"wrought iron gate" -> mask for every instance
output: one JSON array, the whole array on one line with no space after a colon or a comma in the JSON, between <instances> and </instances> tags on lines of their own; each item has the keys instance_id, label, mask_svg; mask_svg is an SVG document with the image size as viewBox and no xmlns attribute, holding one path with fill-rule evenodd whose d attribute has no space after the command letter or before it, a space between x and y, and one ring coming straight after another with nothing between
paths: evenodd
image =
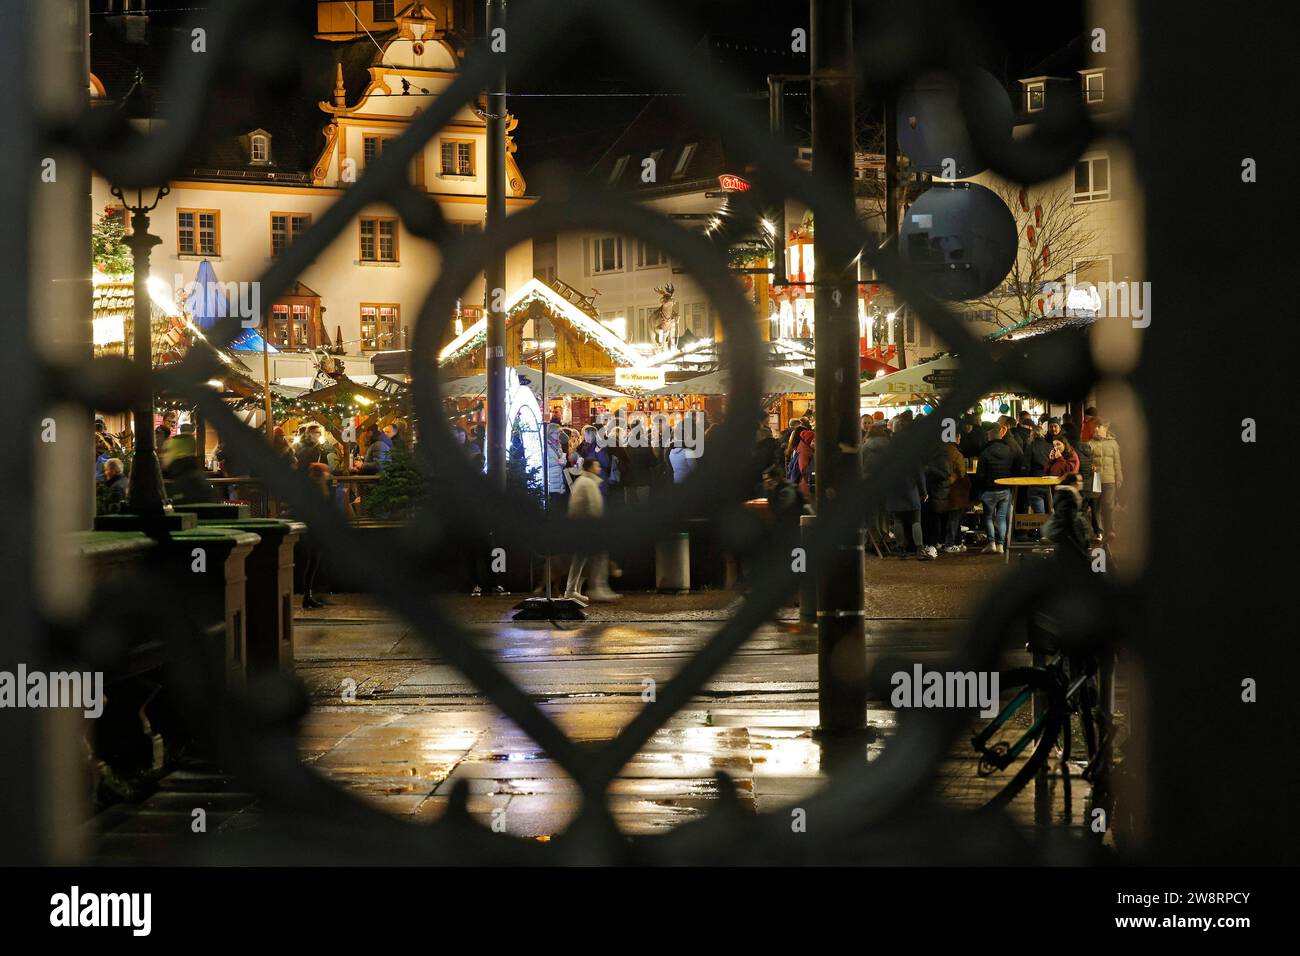
<instances>
[{"instance_id":1,"label":"wrought iron gate","mask_svg":"<svg viewBox=\"0 0 1300 956\"><path fill-rule=\"evenodd\" d=\"M945 711L908 712L877 761L845 769L803 806L818 826L792 835L787 817L745 816L725 797L703 820L633 843L619 836L603 800L609 783L660 726L689 701L773 612L792 581L787 540L761 561L751 594L682 670L614 740L594 748L576 744L489 658L420 583L418 573L440 533L434 516L410 531L405 551L379 550L360 537L212 393L199 355L177 368L157 375L157 384L192 401L278 497L293 504L348 576L364 582L574 778L582 793L582 810L566 832L545 845L488 832L465 813L465 790L456 791L446 815L430 826L410 827L364 806L300 765L292 736L305 702L289 682L268 681L229 701L201 668L181 669L187 698L226 748L228 766L262 797L285 847L310 845L315 859L353 862L637 862L694 863L1032 859L1032 850L994 819L931 810L930 784L964 718ZM643 239L687 266L724 317L733 395L717 448L650 525L629 514L597 527L538 521L484 486L465 462L445 478L451 506L509 546L579 550L612 534L634 545L651 545L659 529L734 494L758 416L757 340L749 310L719 255L700 238L621 196L578 185L557 190L484 235L452 237L436 205L406 181L414 153L491 83L504 60L511 76L524 76L578 14L594 18L649 78L679 87L700 115L757 161L753 184L767 202L796 197L814 211L818 229L867 242L854 211L837 205L817 175L800 172L766 134L719 106L717 77L705 75L681 35L649 3L572 1L535 7L511 22L506 53L468 55L461 75L261 277L263 303L285 294L302 270L370 203L390 203L410 232L438 243L444 265L414 327L414 394L419 421L439 422L436 348L460 294L491 256L535 235L595 227ZM202 102L227 67L271 78L296 42L266 0L229 0L204 14L209 55L169 73L175 105L162 129L146 136L89 115L58 113L38 93L37 33L51 28L34 1L9 4L0 67L17 116L0 157L8 220L0 244L13 269L8 289L12 348L0 351L0 374L21 432L58 402L105 409L127 407L143 385L125 363L59 363L35 344L41 266L32 171L51 149L80 157L111 181L130 188L165 183L202 127ZM994 357L953 311L928 294L922 279L866 245L865 258L963 360L959 382L935 414L897 440L888 465L823 510L811 547L816 554L833 546L836 527L852 526L937 438L942 418L958 418L988 387L1008 378L1041 395L1081 396L1101 378L1087 337L1056 336ZM51 620L34 555L50 548L36 468L28 447L18 442L4 456L12 507L2 548L11 594L3 660L41 659L53 652L87 653L113 626L154 628L184 661L194 636L186 621L147 599L156 580L142 575L114 607L136 611L128 621ZM1084 631L1126 641L1152 623L1151 607L1173 600L1186 583L1146 571L1121 584L1079 568L1069 582L1047 565L1016 577L973 616L953 659L960 669L995 669L1011 619L1066 588L1077 595ZM977 99L963 102L973 137L994 172L1030 184L1061 175L1101 133L1136 141L1138 165L1153 204L1168 196L1159 186L1166 148L1157 138L1167 87L1146 83L1121 126L1101 131L1080 104L1059 99L1030 138L1006 144L991 137ZM865 83L895 84L918 64L942 65L960 79L972 70L956 5L933 3L885 14L889 28L856 52ZM35 716L6 722L3 818L15 859L37 860L46 855ZM1165 648L1137 640L1150 674L1150 713L1162 712L1155 746L1168 746L1170 724L1188 711L1183 680ZM1158 253L1181 226L1167 209L1149 222L1152 272L1170 287L1167 309L1174 310L1181 265ZM1137 401L1167 410L1178 389L1144 356L1129 384ZM427 461L460 462L446 429L425 427L419 447ZM1175 531L1159 520L1152 526L1151 555L1178 548ZM1183 650L1195 667L1213 661L1213 643L1191 637ZM1157 42L1143 45L1146 70L1177 69ZM1153 848L1178 856L1169 831L1155 826ZM1171 806L1168 784L1157 780L1152 808ZM1201 833L1213 845L1233 845L1212 825ZM1129 40L1150 39L1146 10ZM1144 344L1179 334L1157 324ZM233 321L213 338L226 343L239 330ZM1109 372L1122 385L1131 366Z\"/></svg>"}]
</instances>

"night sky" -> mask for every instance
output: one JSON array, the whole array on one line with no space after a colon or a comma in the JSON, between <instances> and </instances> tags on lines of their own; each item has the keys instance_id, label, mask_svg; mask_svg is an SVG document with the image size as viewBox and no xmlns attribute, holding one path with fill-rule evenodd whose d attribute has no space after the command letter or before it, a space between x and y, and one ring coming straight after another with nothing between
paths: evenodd
<instances>
[{"instance_id":1,"label":"night sky","mask_svg":"<svg viewBox=\"0 0 1300 956\"><path fill-rule=\"evenodd\" d=\"M646 93L673 92L671 85L646 81L605 37L599 24L577 20L566 32L566 46L547 58L546 70L510 78L510 92L524 94L510 99L510 110L521 119L516 135L524 162L561 161L578 168L591 164L646 103ZM1005 86L1083 32L1082 3L1068 0L1045 3L1040 0L998 0L960 6L967 18L983 26L983 38L971 37L974 48L984 47L980 60ZM673 18L685 34L754 49L789 48L791 29L807 25L808 2L798 0L655 0L655 7ZM761 69L768 58L751 52L747 87L765 91ZM537 2L555 10L564 0L509 0L512 15ZM860 30L868 21L865 12L857 12L854 23Z\"/></svg>"}]
</instances>

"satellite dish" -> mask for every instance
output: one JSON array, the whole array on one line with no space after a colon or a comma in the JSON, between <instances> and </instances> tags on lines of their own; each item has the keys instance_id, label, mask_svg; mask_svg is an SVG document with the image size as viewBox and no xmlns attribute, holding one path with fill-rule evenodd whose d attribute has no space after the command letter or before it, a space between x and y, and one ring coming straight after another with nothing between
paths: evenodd
<instances>
[{"instance_id":1,"label":"satellite dish","mask_svg":"<svg viewBox=\"0 0 1300 956\"><path fill-rule=\"evenodd\" d=\"M961 109L957 83L948 73L930 70L917 78L900 93L896 106L898 142L901 150L916 168L947 179L966 178L984 171L987 167L977 156L966 128L966 121ZM981 68L972 73L973 92L996 119L996 134L1010 139L1013 123L1013 112L1010 98L993 75Z\"/></svg>"},{"instance_id":2,"label":"satellite dish","mask_svg":"<svg viewBox=\"0 0 1300 956\"><path fill-rule=\"evenodd\" d=\"M1018 233L1014 218L1004 202L993 191L974 183L937 183L909 207L900 230L899 248L902 259L912 268L925 274L935 295L951 301L969 300L987 294L1002 282L1014 264L1018 242Z\"/></svg>"}]
</instances>

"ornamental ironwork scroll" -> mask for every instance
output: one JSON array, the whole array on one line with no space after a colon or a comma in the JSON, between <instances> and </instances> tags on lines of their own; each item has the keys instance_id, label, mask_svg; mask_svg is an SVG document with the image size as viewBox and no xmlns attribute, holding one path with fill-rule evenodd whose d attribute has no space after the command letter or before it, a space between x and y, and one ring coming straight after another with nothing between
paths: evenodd
<instances>
[{"instance_id":1,"label":"ornamental ironwork scroll","mask_svg":"<svg viewBox=\"0 0 1300 956\"><path fill-rule=\"evenodd\" d=\"M457 77L269 267L259 281L267 310L366 207L380 202L395 208L407 230L438 245L443 266L414 327L412 374L421 459L438 467L445 505L508 547L579 552L611 538L644 548L681 518L740 500L751 438L760 419L758 341L749 308L723 257L701 237L622 196L585 183L554 183L540 200L483 234L453 234L434 202L407 179L416 153L492 84L503 64L511 77L525 77L579 16L590 19L652 83L681 92L694 112L754 163L746 179L764 204L796 199L811 209L818 227L864 246L863 257L962 360L957 382L937 410L899 438L881 469L825 505L809 543L814 559L835 547L837 528L856 527L894 481L922 460L948 418L959 419L984 392L1009 381L1057 398L1083 395L1096 378L1086 337L1059 336L993 353L954 310L928 293L924 278L874 248L853 210L837 203L815 172L802 171L763 129L725 107L729 86L692 55L689 43L651 2L570 2L532 5L508 25L508 52L471 51ZM304 519L337 568L375 593L575 780L582 807L566 830L544 844L492 832L469 817L464 786L454 790L446 813L431 824L406 824L345 793L299 762L293 732L307 701L287 676L264 677L229 697L192 651L196 629L170 602L138 601L163 579L184 585L165 569L149 565L106 606L133 609L118 625L152 631L173 643L182 695L224 749L226 765L261 799L269 822L255 845L233 844L242 860L268 859L309 844L313 859L346 862L697 863L968 860L1029 860L1033 851L1005 819L937 809L933 781L966 717L957 711L907 711L876 760L847 765L802 806L818 826L793 835L787 815L742 813L724 774L721 799L701 818L659 835L630 840L619 834L605 801L610 783L630 759L721 670L792 589L791 540L777 539L754 562L753 586L733 614L614 739L596 746L577 744L509 677L433 595L422 580L443 528L438 511L425 512L408 529L400 547L377 547L353 528L207 387L211 358L195 352L174 368L155 372L156 386L189 400L221 432L226 448ZM684 265L718 309L726 326L721 358L731 373L730 411L701 466L658 507L653 523L632 512L584 523L547 519L489 488L456 450L439 410L437 349L461 295L489 259L530 238L579 229L599 229L642 239ZM208 52L197 67L175 63L162 81L171 92L162 125L144 135L102 109L43 132L49 140L77 150L101 175L124 188L166 183L203 129L211 92L226 71L240 69L258 81L274 82L301 51L283 4L229 0L203 13ZM955 644L951 666L965 670L996 669L1011 627L1063 581L1097 611L1083 629L1113 637L1122 597L1106 577L1037 564L988 595ZM896 88L914 71L938 66L962 82L975 68L963 40L963 13L943 3L917 5L856 52L864 83ZM983 102L963 97L962 106L975 144L995 174L1030 185L1061 175L1102 131L1076 98L1053 99L1030 137L1013 141L985 136ZM41 396L72 398L92 407L126 407L140 386L127 364L109 362L82 375L56 370L40 379ZM226 320L210 336L221 345L239 333L238 321Z\"/></svg>"}]
</instances>

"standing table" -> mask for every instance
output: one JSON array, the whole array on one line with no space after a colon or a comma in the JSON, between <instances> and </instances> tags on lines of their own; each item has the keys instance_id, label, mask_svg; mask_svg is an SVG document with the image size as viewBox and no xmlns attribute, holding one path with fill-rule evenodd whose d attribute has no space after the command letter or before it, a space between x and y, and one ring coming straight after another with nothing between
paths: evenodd
<instances>
[{"instance_id":1,"label":"standing table","mask_svg":"<svg viewBox=\"0 0 1300 956\"><path fill-rule=\"evenodd\" d=\"M1049 507L1048 512L1040 516L1033 515L1034 520L1023 522L1024 527L1034 525L1040 527L1045 524L1053 502L1053 488L1062 480L1060 476L1020 476L996 479L994 484L1011 488L1011 501L1009 507L1007 539L1004 551L1008 563L1013 547L1030 550L1038 545L1030 543L1013 545L1013 533L1015 529L1016 509L1021 488L1030 487L1047 487ZM1021 517L1032 517L1027 515Z\"/></svg>"}]
</instances>

